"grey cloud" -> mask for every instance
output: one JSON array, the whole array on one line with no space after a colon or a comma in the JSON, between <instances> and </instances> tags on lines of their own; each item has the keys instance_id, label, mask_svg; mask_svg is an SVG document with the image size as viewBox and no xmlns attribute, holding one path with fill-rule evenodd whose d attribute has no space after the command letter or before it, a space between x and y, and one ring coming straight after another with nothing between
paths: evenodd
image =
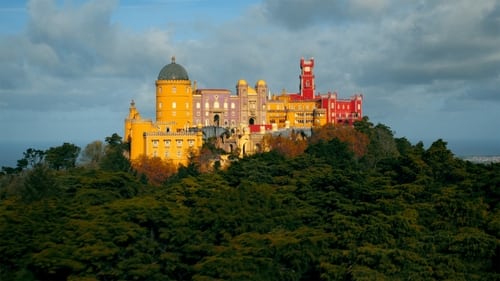
<instances>
[{"instance_id":1,"label":"grey cloud","mask_svg":"<svg viewBox=\"0 0 500 281\"><path fill-rule=\"evenodd\" d=\"M495 77L499 74L500 66L500 38L481 32L482 17L491 7L487 1L472 4L466 0L461 2L441 2L441 4L428 7L422 7L405 17L389 19L382 23L379 35L385 40L379 42L382 47L378 57L367 58L365 62L366 69L357 77L361 83L366 85L391 83L406 84L414 84L430 83L435 80L469 80Z\"/></svg>"},{"instance_id":2,"label":"grey cloud","mask_svg":"<svg viewBox=\"0 0 500 281\"><path fill-rule=\"evenodd\" d=\"M470 86L464 89L464 93L460 96L459 100L466 102L474 101L485 102L500 102L500 87L499 89L500 81L500 74L496 79L486 80L480 80L476 81Z\"/></svg>"},{"instance_id":3,"label":"grey cloud","mask_svg":"<svg viewBox=\"0 0 500 281\"><path fill-rule=\"evenodd\" d=\"M373 0L369 1L355 0L351 1L343 0L310 0L306 1L298 0L265 0L263 3L263 13L272 21L276 22L293 30L300 29L313 25L329 23L330 24L342 24L359 22L363 22L376 19L382 15L387 8L389 8L385 0Z\"/></svg>"},{"instance_id":4,"label":"grey cloud","mask_svg":"<svg viewBox=\"0 0 500 281\"><path fill-rule=\"evenodd\" d=\"M481 26L484 32L492 36L500 36L500 2L496 1L498 2L494 2L494 6L490 9L485 12L484 16L481 20Z\"/></svg>"}]
</instances>

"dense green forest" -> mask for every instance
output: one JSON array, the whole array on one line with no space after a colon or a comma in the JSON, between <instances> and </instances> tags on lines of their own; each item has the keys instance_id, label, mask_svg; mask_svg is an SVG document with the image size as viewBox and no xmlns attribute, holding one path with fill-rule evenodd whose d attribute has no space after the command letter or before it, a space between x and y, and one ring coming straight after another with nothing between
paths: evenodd
<instances>
[{"instance_id":1,"label":"dense green forest","mask_svg":"<svg viewBox=\"0 0 500 281\"><path fill-rule=\"evenodd\" d=\"M126 146L116 134L106 139L106 143L95 143L84 149L85 164L77 165L80 148L68 143L43 151L29 148L15 168L3 167L0 181L0 280L462 280L500 280L500 164L476 164L456 158L443 140L437 140L427 148L421 143L413 144L404 138L395 138L388 126L371 124L366 118L352 127L326 127L316 131L307 140L274 138L270 140L273 150L234 161L229 168L202 171L200 162L194 158L189 165L166 177L153 178L132 168L123 154Z\"/></svg>"}]
</instances>

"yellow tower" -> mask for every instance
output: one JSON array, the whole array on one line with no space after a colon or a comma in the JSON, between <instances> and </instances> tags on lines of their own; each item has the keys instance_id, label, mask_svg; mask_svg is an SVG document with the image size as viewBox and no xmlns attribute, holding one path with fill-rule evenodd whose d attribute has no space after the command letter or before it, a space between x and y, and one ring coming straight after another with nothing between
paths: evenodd
<instances>
[{"instance_id":1,"label":"yellow tower","mask_svg":"<svg viewBox=\"0 0 500 281\"><path fill-rule=\"evenodd\" d=\"M130 145L130 160L134 161L138 159L142 156L151 157L157 157L171 162L176 165L181 164L186 165L192 155L198 153L203 143L203 136L201 128L193 128L197 125L192 123L192 89L190 80L186 71L182 66L175 63L175 58L172 58L172 62L161 69L156 82L156 120L144 119L140 116L134 101L131 102L128 115L125 121L125 134L124 138Z\"/></svg>"},{"instance_id":2,"label":"yellow tower","mask_svg":"<svg viewBox=\"0 0 500 281\"><path fill-rule=\"evenodd\" d=\"M156 83L156 123L167 131L172 132L179 132L198 125L192 123L192 87L186 70L180 65L175 62L175 57L172 57L172 62L169 64L163 67L158 76Z\"/></svg>"}]
</instances>

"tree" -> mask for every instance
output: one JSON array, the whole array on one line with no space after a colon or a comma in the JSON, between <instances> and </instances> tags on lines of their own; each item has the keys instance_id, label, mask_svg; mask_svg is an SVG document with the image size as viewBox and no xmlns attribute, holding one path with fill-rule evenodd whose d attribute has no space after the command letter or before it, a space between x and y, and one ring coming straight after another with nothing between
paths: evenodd
<instances>
[{"instance_id":1,"label":"tree","mask_svg":"<svg viewBox=\"0 0 500 281\"><path fill-rule=\"evenodd\" d=\"M152 157L152 158L142 155L139 158L133 161L132 165L135 171L139 174L145 175L148 180L148 182L154 185L160 185L163 183L171 176L175 173L177 169L173 163L166 161L158 157Z\"/></svg>"},{"instance_id":2,"label":"tree","mask_svg":"<svg viewBox=\"0 0 500 281\"><path fill-rule=\"evenodd\" d=\"M114 171L129 171L131 167L130 162L125 155L128 151L128 143L122 142L122 138L117 134L113 132L113 135L105 138L107 144L105 148L105 154L100 163L100 168L105 170Z\"/></svg>"},{"instance_id":3,"label":"tree","mask_svg":"<svg viewBox=\"0 0 500 281\"><path fill-rule=\"evenodd\" d=\"M31 148L29 148L23 153L24 157L23 159L25 159L27 161L28 167L32 168L43 163L43 161L45 157L45 151Z\"/></svg>"},{"instance_id":4,"label":"tree","mask_svg":"<svg viewBox=\"0 0 500 281\"><path fill-rule=\"evenodd\" d=\"M45 151L30 148L23 152L23 158L18 160L15 168L4 166L2 167L1 172L7 174L15 174L26 169L34 168L38 165L42 164L44 159L45 153Z\"/></svg>"},{"instance_id":5,"label":"tree","mask_svg":"<svg viewBox=\"0 0 500 281\"><path fill-rule=\"evenodd\" d=\"M28 202L41 199L46 196L53 195L57 189L57 185L54 176L54 171L49 169L46 165L39 165L29 171L24 182L24 189L22 193L23 199Z\"/></svg>"},{"instance_id":6,"label":"tree","mask_svg":"<svg viewBox=\"0 0 500 281\"><path fill-rule=\"evenodd\" d=\"M195 162L198 168L199 172L204 173L213 171L216 167L220 167L220 155L226 153L222 149L218 149L215 144L216 140L215 138L210 138L205 142L204 142L201 148L198 152L189 151L190 155L190 159Z\"/></svg>"},{"instance_id":7,"label":"tree","mask_svg":"<svg viewBox=\"0 0 500 281\"><path fill-rule=\"evenodd\" d=\"M75 167L76 161L81 149L77 146L73 144L67 143L63 143L63 146L53 147L49 148L45 153L45 160L50 167L57 170L70 168Z\"/></svg>"},{"instance_id":8,"label":"tree","mask_svg":"<svg viewBox=\"0 0 500 281\"><path fill-rule=\"evenodd\" d=\"M6 166L2 166L1 173L0 175L5 175L3 174L9 175L13 174L19 171L17 168L10 167Z\"/></svg>"},{"instance_id":9,"label":"tree","mask_svg":"<svg viewBox=\"0 0 500 281\"><path fill-rule=\"evenodd\" d=\"M292 131L290 136L285 136L277 135L279 136L268 135L264 136L263 141L263 145L271 151L275 151L289 158L297 157L299 155L303 154L307 146L307 142L305 138L302 134Z\"/></svg>"},{"instance_id":10,"label":"tree","mask_svg":"<svg viewBox=\"0 0 500 281\"><path fill-rule=\"evenodd\" d=\"M380 161L390 159L399 156L399 153L393 133L389 127L382 124L378 124L374 127L369 128L370 123L357 123L357 129L363 132L368 135L369 139L368 151L364 158L365 164L370 168L375 168Z\"/></svg>"},{"instance_id":11,"label":"tree","mask_svg":"<svg viewBox=\"0 0 500 281\"><path fill-rule=\"evenodd\" d=\"M373 128L373 123L370 122L368 116L364 116L361 121L355 121L354 124L354 128L359 131L366 134L369 134L371 129Z\"/></svg>"},{"instance_id":12,"label":"tree","mask_svg":"<svg viewBox=\"0 0 500 281\"><path fill-rule=\"evenodd\" d=\"M335 167L344 168L351 167L354 163L354 156L353 152L348 149L348 145L336 138L326 141L319 141L318 143L311 145L306 149L306 153L320 159L324 159L327 163Z\"/></svg>"},{"instance_id":13,"label":"tree","mask_svg":"<svg viewBox=\"0 0 500 281\"><path fill-rule=\"evenodd\" d=\"M106 136L105 141L108 145L112 147L116 147L123 146L123 144L122 137L117 134L118 133L113 133L112 136L107 137Z\"/></svg>"},{"instance_id":14,"label":"tree","mask_svg":"<svg viewBox=\"0 0 500 281\"><path fill-rule=\"evenodd\" d=\"M82 162L87 165L91 167L97 167L104 156L105 154L105 146L103 142L99 140L97 140L88 144L82 152L81 159Z\"/></svg>"},{"instance_id":15,"label":"tree","mask_svg":"<svg viewBox=\"0 0 500 281\"><path fill-rule=\"evenodd\" d=\"M326 125L320 128L315 129L313 135L311 136L310 143L313 144L317 143L322 140L324 141L328 141L334 138L336 138L343 142L347 144L349 149L353 152L357 158L360 158L366 154L368 148L369 140L368 136L364 132L357 130L352 126L338 125Z\"/></svg>"},{"instance_id":16,"label":"tree","mask_svg":"<svg viewBox=\"0 0 500 281\"><path fill-rule=\"evenodd\" d=\"M131 172L81 168L56 171L43 164L13 175L0 176L0 280L500 280L500 272L497 268L500 261L500 164L476 164L455 159L441 139L426 150L421 142L413 146L405 139L394 140L400 156L381 158L376 169L359 170L356 158L347 143L335 138L310 144L306 152L292 159L274 150L245 157L224 170L200 174L194 161L158 188L141 181ZM117 135L107 138L106 153L117 152L115 156L124 157L126 146ZM164 171L155 159L147 159L154 176ZM367 135L376 136L376 130L384 131L388 128L367 126ZM17 192L7 193L15 184Z\"/></svg>"},{"instance_id":17,"label":"tree","mask_svg":"<svg viewBox=\"0 0 500 281\"><path fill-rule=\"evenodd\" d=\"M438 141L433 142L429 148L425 152L423 156L424 161L432 168L432 172L436 180L441 181L454 182L463 178L464 176L464 165L459 161L455 159L453 154L447 147L447 143L441 139L436 140Z\"/></svg>"}]
</instances>

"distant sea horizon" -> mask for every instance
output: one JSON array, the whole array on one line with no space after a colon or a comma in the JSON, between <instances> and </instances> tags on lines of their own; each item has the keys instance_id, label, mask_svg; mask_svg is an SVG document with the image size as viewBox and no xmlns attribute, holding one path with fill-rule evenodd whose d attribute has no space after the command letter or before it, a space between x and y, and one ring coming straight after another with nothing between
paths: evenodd
<instances>
[{"instance_id":1,"label":"distant sea horizon","mask_svg":"<svg viewBox=\"0 0 500 281\"><path fill-rule=\"evenodd\" d=\"M67 141L12 141L0 140L0 167L6 166L9 167L15 167L17 164L17 160L22 159L23 157L23 152L30 148L42 150L46 150L52 147L62 146L61 145L66 142L74 144L78 146L82 149L90 142L86 143Z\"/></svg>"},{"instance_id":2,"label":"distant sea horizon","mask_svg":"<svg viewBox=\"0 0 500 281\"><path fill-rule=\"evenodd\" d=\"M83 149L90 141L73 142L69 141L20 141L0 140L0 166L15 167L18 160L23 158L23 152L30 148L45 150L49 149L51 147L60 146L65 142L69 142L75 144ZM475 157L491 157L500 156L500 140L449 140L443 139L447 144L447 148L457 157L467 159L471 159ZM435 140L430 141L424 140L423 141L426 150ZM412 144L416 144L416 141L411 140Z\"/></svg>"}]
</instances>

